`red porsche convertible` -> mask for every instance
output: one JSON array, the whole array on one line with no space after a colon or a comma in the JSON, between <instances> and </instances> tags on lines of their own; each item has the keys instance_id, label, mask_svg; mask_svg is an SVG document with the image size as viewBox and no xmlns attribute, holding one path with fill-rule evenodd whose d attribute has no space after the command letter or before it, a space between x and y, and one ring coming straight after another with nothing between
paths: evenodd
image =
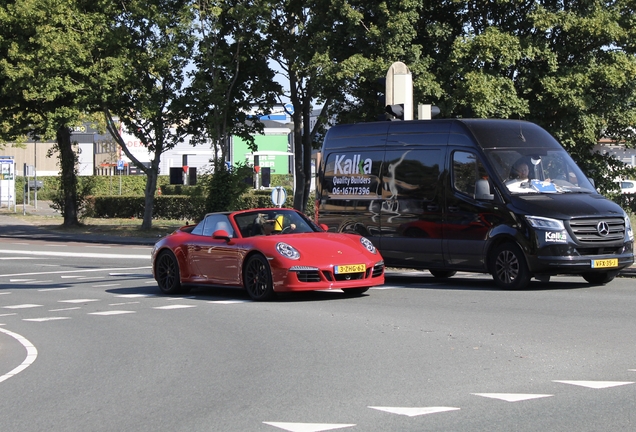
<instances>
[{"instance_id":1,"label":"red porsche convertible","mask_svg":"<svg viewBox=\"0 0 636 432\"><path fill-rule=\"evenodd\" d=\"M166 294L180 294L188 291L191 286L207 285L244 288L253 300L269 300L278 292L339 289L351 296L361 295L371 287L384 284L384 264L383 259L370 240L358 235L330 233L296 210L277 208L259 209L208 214L198 225L185 226L158 241L152 250L152 271L161 291Z\"/></svg>"}]
</instances>

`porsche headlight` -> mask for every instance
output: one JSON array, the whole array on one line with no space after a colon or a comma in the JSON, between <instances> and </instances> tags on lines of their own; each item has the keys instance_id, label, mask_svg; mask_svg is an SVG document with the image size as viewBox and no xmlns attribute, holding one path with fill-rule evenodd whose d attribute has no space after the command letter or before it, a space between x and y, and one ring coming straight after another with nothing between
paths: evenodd
<instances>
[{"instance_id":1,"label":"porsche headlight","mask_svg":"<svg viewBox=\"0 0 636 432\"><path fill-rule=\"evenodd\" d=\"M283 242L279 242L276 246L276 250L283 256L289 259L296 260L300 259L300 254L295 248L288 244Z\"/></svg>"},{"instance_id":2,"label":"porsche headlight","mask_svg":"<svg viewBox=\"0 0 636 432\"><path fill-rule=\"evenodd\" d=\"M361 244L370 252L374 254L376 254L376 249L372 242L368 239L364 237L361 237L360 240Z\"/></svg>"}]
</instances>

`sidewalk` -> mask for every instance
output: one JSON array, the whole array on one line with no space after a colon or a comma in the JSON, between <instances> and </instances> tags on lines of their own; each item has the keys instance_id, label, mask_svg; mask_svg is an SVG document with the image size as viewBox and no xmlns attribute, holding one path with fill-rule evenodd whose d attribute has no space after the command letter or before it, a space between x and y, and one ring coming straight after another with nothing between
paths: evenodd
<instances>
[{"instance_id":1,"label":"sidewalk","mask_svg":"<svg viewBox=\"0 0 636 432\"><path fill-rule=\"evenodd\" d=\"M72 232L65 232L60 228L63 222L61 214L50 206L50 202L44 201L38 201L36 209L34 202L29 205L17 205L14 212L13 206L9 209L5 206L0 208L0 237L45 240L69 242L104 243L153 246L159 238L135 237L100 234L91 234ZM51 224L35 224L26 219L17 216L22 214L51 218Z\"/></svg>"}]
</instances>

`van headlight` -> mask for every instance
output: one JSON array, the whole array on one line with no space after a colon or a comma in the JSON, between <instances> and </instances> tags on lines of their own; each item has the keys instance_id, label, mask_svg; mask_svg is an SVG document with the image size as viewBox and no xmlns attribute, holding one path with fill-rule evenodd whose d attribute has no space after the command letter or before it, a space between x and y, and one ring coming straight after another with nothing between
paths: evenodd
<instances>
[{"instance_id":1,"label":"van headlight","mask_svg":"<svg viewBox=\"0 0 636 432\"><path fill-rule=\"evenodd\" d=\"M527 221L532 227L540 229L553 230L564 230L565 228L562 220L555 219L536 216L532 216L526 215L525 217Z\"/></svg>"},{"instance_id":2,"label":"van headlight","mask_svg":"<svg viewBox=\"0 0 636 432\"><path fill-rule=\"evenodd\" d=\"M625 227L626 231L629 241L633 241L634 239L633 230L631 224L630 218L627 214L625 217Z\"/></svg>"}]
</instances>

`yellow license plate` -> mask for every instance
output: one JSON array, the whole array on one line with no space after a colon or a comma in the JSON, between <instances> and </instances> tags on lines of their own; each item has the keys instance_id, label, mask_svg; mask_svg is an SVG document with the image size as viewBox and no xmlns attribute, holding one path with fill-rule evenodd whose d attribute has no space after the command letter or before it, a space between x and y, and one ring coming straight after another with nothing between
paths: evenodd
<instances>
[{"instance_id":1,"label":"yellow license plate","mask_svg":"<svg viewBox=\"0 0 636 432\"><path fill-rule=\"evenodd\" d=\"M365 272L366 268L365 264L357 264L353 265L344 265L336 266L335 269L335 274L339 274L354 273Z\"/></svg>"},{"instance_id":2,"label":"yellow license plate","mask_svg":"<svg viewBox=\"0 0 636 432\"><path fill-rule=\"evenodd\" d=\"M604 259L600 260L592 260L592 268L609 268L618 267L618 259Z\"/></svg>"}]
</instances>

